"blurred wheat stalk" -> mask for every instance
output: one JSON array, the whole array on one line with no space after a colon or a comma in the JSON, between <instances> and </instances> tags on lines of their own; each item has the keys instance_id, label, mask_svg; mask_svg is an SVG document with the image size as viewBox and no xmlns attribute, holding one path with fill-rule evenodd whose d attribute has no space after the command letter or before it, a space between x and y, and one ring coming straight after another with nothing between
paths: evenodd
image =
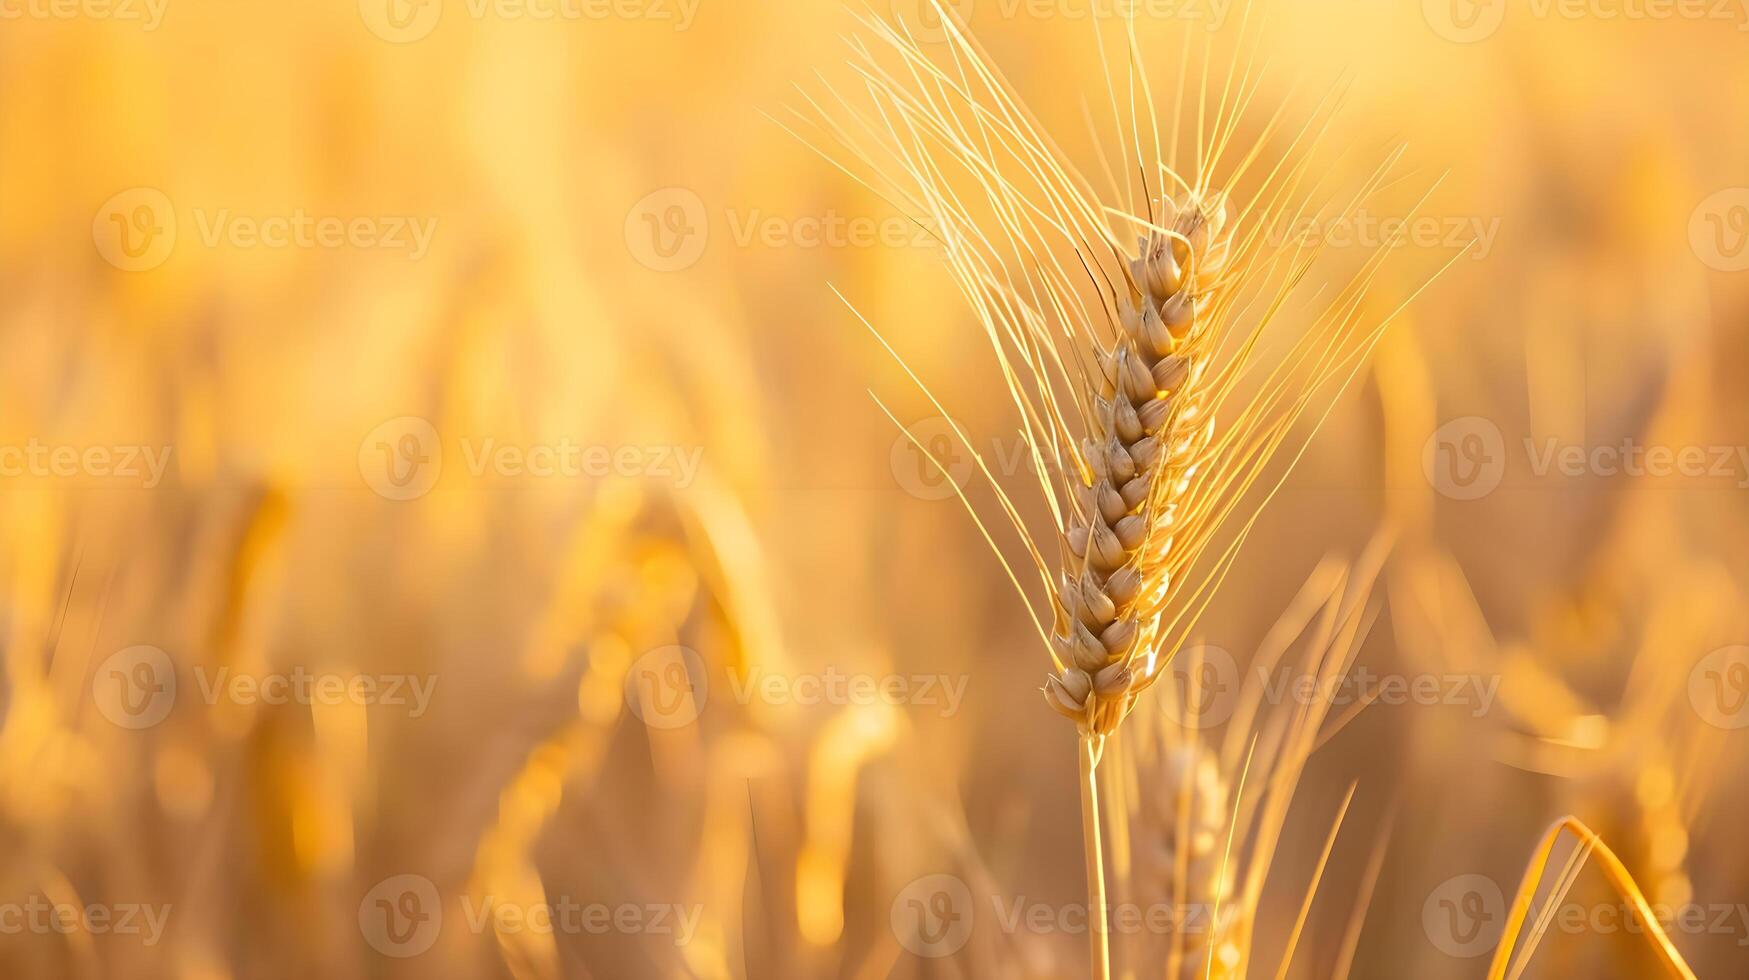
<instances>
[{"instance_id":1,"label":"blurred wheat stalk","mask_svg":"<svg viewBox=\"0 0 1749 980\"><path fill-rule=\"evenodd\" d=\"M1133 950L1133 975L1163 975L1174 980L1236 980L1259 968L1252 946L1264 903L1265 888L1303 772L1314 753L1354 720L1364 703L1338 714L1328 698L1289 707L1268 704L1262 677L1286 659L1323 685L1342 678L1351 669L1379 614L1371 592L1389 550L1389 536L1380 534L1356 563L1325 558L1264 636L1242 690L1221 693L1234 699L1232 720L1218 742L1198 726L1196 707L1211 693L1199 683L1204 673L1192 662L1184 690L1161 692L1166 702L1145 713L1124 748L1121 776L1108 782L1129 820L1118 822L1118 879L1146 907L1171 908L1176 926L1165 942ZM1356 788L1349 784L1291 924L1275 976L1288 975ZM1335 961L1318 976L1346 977L1353 961L1370 896L1382 866L1387 835L1380 834Z\"/></svg>"}]
</instances>

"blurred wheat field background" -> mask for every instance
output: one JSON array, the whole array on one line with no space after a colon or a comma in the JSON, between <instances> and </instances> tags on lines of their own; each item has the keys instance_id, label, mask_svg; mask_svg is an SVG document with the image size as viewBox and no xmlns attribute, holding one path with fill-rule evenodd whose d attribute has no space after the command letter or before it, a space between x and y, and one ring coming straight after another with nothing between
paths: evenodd
<instances>
[{"instance_id":1,"label":"blurred wheat field background","mask_svg":"<svg viewBox=\"0 0 1749 980\"><path fill-rule=\"evenodd\" d=\"M785 127L820 78L844 84L859 12L944 38L926 1L478 0L0 0L0 550L0 976L28 978L1085 977L1086 910L1073 746L1037 695L1046 668L1027 616L954 490L988 513L998 505L944 420L857 317L866 317L924 379L954 379L944 407L1014 484L1031 479L998 370L935 245L877 192L826 162ZM1749 854L1737 829L1749 754L1749 9L1708 0L1256 2L1249 50L1241 1L961 0L953 9L1073 161L1097 174L1104 71L1091 32L1132 20L1156 95L1176 99L1183 51L1266 62L1258 105L1314 104L1335 90L1332 186L1355 185L1401 143L1400 176L1357 219L1270 232L1323 245L1332 289L1380 247L1393 252L1366 305L1379 318L1450 262L1392 328L1260 518L1170 677L1144 698L1102 765L1113 879L1148 866L1148 816L1163 785L1221 801L1201 839L1179 825L1172 855L1225 853L1226 812L1258 794L1250 737L1311 731L1273 846L1230 863L1264 869L1244 930L1251 958L1222 974L1295 977L1484 977L1525 866L1546 827L1575 815L1620 857L1697 976L1740 977L1749 963ZM1660 977L1660 963L1592 856L1556 898L1525 977ZM1159 928L1113 937L1118 976L1166 976ZM1323 653L1350 679L1333 705L1288 683Z\"/></svg>"}]
</instances>

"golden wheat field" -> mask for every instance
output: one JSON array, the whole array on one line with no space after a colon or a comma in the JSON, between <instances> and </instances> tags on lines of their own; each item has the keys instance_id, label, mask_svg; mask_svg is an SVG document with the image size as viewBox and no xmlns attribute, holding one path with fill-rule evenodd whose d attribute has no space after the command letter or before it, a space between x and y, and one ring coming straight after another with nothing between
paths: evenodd
<instances>
[{"instance_id":1,"label":"golden wheat field","mask_svg":"<svg viewBox=\"0 0 1749 980\"><path fill-rule=\"evenodd\" d=\"M0 0L0 961L0 979L1065 978L1484 980L1749 976L1749 44L1749 2L1727 0Z\"/></svg>"}]
</instances>

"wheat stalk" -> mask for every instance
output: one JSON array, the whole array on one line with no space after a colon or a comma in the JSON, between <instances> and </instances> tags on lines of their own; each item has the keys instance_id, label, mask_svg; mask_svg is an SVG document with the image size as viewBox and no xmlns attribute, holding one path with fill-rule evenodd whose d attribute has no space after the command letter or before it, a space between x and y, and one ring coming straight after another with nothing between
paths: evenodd
<instances>
[{"instance_id":1,"label":"wheat stalk","mask_svg":"<svg viewBox=\"0 0 1749 980\"><path fill-rule=\"evenodd\" d=\"M1103 926L1104 890L1096 769L1104 744L1177 651L1228 570L1240 542L1298 454L1295 425L1309 413L1318 420L1362 364L1395 311L1363 327L1363 299L1386 249L1377 250L1307 325L1270 371L1252 371L1259 340L1310 269L1319 248L1270 242L1267 228L1290 226L1311 209L1306 182L1310 158L1295 149L1315 140L1322 110L1312 113L1237 209L1225 193L1258 165L1283 116L1280 110L1264 122L1253 146L1233 159L1235 133L1260 84L1253 59L1235 58L1223 81L1204 70L1195 99L1195 164L1186 177L1173 164L1187 113L1177 104L1164 140L1133 22L1126 22L1123 46L1128 63L1120 93L1103 39L1100 48L1124 179L1104 198L1077 171L950 12L935 4L948 40L935 57L904 27L865 19L882 53L854 40L855 89L832 87L798 116L826 131L819 141L797 136L910 216L935 240L994 352L1050 516L1049 528L1032 527L965 432L948 417L1031 559L1041 590L1026 589L975 507L959 494L1027 606L1053 666L1042 690L1048 705L1077 724L1090 906ZM950 414L888 341L868 325L943 416ZM1104 929L1094 928L1093 976L1109 973ZM1382 166L1355 197L1360 201L1383 181ZM914 438L917 450L939 466L935 452Z\"/></svg>"},{"instance_id":2,"label":"wheat stalk","mask_svg":"<svg viewBox=\"0 0 1749 980\"><path fill-rule=\"evenodd\" d=\"M1670 977L1680 980L1695 980L1695 975L1661 925L1642 889L1618 857L1589 827L1575 817L1565 816L1548 829L1534 853L1519 887L1486 976L1491 980L1516 980L1525 971L1554 913L1588 859L1595 856L1610 886L1629 904L1636 925ZM1578 844L1555 883L1542 915L1530 927L1529 936L1522 936L1528 915L1558 842L1570 834ZM1526 939L1521 954L1517 956L1519 939Z\"/></svg>"},{"instance_id":3,"label":"wheat stalk","mask_svg":"<svg viewBox=\"0 0 1749 980\"><path fill-rule=\"evenodd\" d=\"M1147 952L1146 969L1163 968L1168 978L1216 980L1246 977L1252 969L1251 935L1257 926L1266 883L1301 776L1312 754L1351 721L1361 706L1332 718L1333 702L1322 698L1291 705L1267 705L1266 685L1260 680L1300 645L1297 667L1324 689L1350 669L1376 618L1372 590L1390 545L1390 536L1381 533L1356 563L1327 558L1311 575L1259 644L1247 682L1234 692L1234 711L1223 738L1214 742L1163 708L1144 713L1123 740L1134 747L1123 755L1137 798L1128 817L1133 865L1121 873L1141 902L1173 909L1178 928ZM1276 976L1285 978L1354 791L1353 786L1329 829L1324 851L1305 892ZM1199 703L1200 690L1180 691L1187 704Z\"/></svg>"}]
</instances>

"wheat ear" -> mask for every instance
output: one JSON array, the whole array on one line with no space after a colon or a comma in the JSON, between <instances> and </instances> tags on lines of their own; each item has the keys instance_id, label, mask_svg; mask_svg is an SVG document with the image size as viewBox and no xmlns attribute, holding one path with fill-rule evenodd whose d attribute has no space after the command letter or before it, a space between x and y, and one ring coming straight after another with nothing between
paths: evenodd
<instances>
[{"instance_id":1,"label":"wheat ear","mask_svg":"<svg viewBox=\"0 0 1749 980\"><path fill-rule=\"evenodd\" d=\"M1058 619L1050 639L1062 667L1045 683L1046 702L1097 738L1112 733L1133 704L1138 677L1130 665L1138 650L1152 650L1170 585L1175 515L1212 437L1211 421L1201 410L1201 377L1208 338L1197 333L1197 306L1211 304L1229 247L1223 235L1227 212L1220 200L1193 196L1175 211L1167 231L1140 238L1117 316L1121 329L1112 348L1095 350L1100 370L1082 456L1091 474L1063 538L1072 560L1062 575L1055 602Z\"/></svg>"},{"instance_id":2,"label":"wheat ear","mask_svg":"<svg viewBox=\"0 0 1749 980\"><path fill-rule=\"evenodd\" d=\"M1186 705L1201 702L1195 662L1186 690L1166 692L1133 720L1122 742L1133 802L1128 813L1131 867L1119 869L1124 883L1146 906L1172 908L1179 928L1147 950L1143 968L1174 980L1218 980L1248 976L1257 965L1250 940L1259 924L1265 889L1303 771L1313 753L1354 719L1354 710L1332 718L1333 702L1323 698L1308 704L1269 705L1265 677L1285 662L1318 682L1318 690L1349 672L1376 619L1372 590L1392 540L1381 532L1355 563L1328 557L1312 573L1258 646L1245 682L1234 691L1233 713L1221 738L1186 726L1171 708L1181 695ZM1332 820L1324 851L1309 882L1274 975L1287 977L1332 849L1349 810L1346 800Z\"/></svg>"},{"instance_id":3,"label":"wheat ear","mask_svg":"<svg viewBox=\"0 0 1749 980\"><path fill-rule=\"evenodd\" d=\"M1226 864L1230 822L1229 789L1214 751L1199 742L1168 747L1142 786L1135 846L1135 888L1145 907L1174 909L1176 925L1158 961L1167 964L1165 976L1177 980L1221 979L1235 976L1242 961L1240 945L1229 939L1239 929L1238 908L1232 903L1234 874Z\"/></svg>"},{"instance_id":4,"label":"wheat ear","mask_svg":"<svg viewBox=\"0 0 1749 980\"><path fill-rule=\"evenodd\" d=\"M1259 81L1251 69L1231 70L1213 99L1206 69L1200 88L1180 93L1196 106L1195 165L1188 177L1173 169L1182 105L1163 138L1132 25L1127 33L1127 92L1105 79L1127 177L1105 198L1075 169L951 13L936 5L948 38L932 54L903 27L865 19L881 49L853 40L856 84L846 91L830 85L798 118L824 135L790 132L910 216L938 247L994 352L1050 519L1048 530L1031 524L970 438L924 382L910 373L985 477L1029 557L1041 591L1027 587L974 507L972 515L1027 606L1054 667L1042 690L1049 706L1072 719L1097 752L1177 650L1229 569L1238 546L1310 437L1301 420L1321 421L1335 395L1358 373L1397 308L1367 324L1366 293L1389 247L1375 249L1348 283L1328 290L1267 371L1254 364L1261 337L1290 304L1320 248L1271 240L1269 229L1297 225L1323 191L1303 188L1327 105L1312 112L1236 208L1216 185L1234 186L1259 162L1283 115L1280 111L1262 124L1256 145L1222 168ZM1389 162L1370 176L1345 207L1354 209L1385 182ZM910 374L902 357L870 323L869 328ZM918 452L940 464L931 447L915 442Z\"/></svg>"},{"instance_id":5,"label":"wheat ear","mask_svg":"<svg viewBox=\"0 0 1749 980\"><path fill-rule=\"evenodd\" d=\"M853 40L855 84L808 100L800 121L825 131L818 140L790 131L912 218L937 245L988 340L1013 406L1051 522L1048 531L1032 527L965 432L880 333L868 325L953 427L1027 552L1046 599L1026 587L963 492L959 495L1021 596L1053 664L1042 695L1079 730L1090 918L1104 925L1104 887L1095 768L1108 738L1171 659L1230 567L1237 548L1299 452L1289 447L1287 468L1270 467L1308 413L1320 422L1334 394L1354 378L1395 311L1363 327L1367 288L1389 248L1380 248L1310 321L1269 372L1249 370L1260 338L1310 269L1319 249L1270 243L1267 227L1292 227L1311 205L1302 189L1311 157L1294 154L1317 130L1315 112L1248 193L1249 205L1231 214L1221 187L1237 186L1276 134L1281 112L1264 121L1253 148L1232 155L1234 137L1259 84L1255 59L1235 58L1214 100L1205 68L1195 100L1195 165L1188 178L1175 170L1182 104L1163 139L1133 22L1124 23L1122 94L1108 60L1105 80L1125 176L1107 204L1047 135L952 13L931 0L947 38L934 55L905 27L863 18L882 49ZM1106 932L1094 928L1092 976L1110 974ZM1349 207L1383 184L1382 166ZM940 466L932 448L912 439L918 451Z\"/></svg>"}]
</instances>

